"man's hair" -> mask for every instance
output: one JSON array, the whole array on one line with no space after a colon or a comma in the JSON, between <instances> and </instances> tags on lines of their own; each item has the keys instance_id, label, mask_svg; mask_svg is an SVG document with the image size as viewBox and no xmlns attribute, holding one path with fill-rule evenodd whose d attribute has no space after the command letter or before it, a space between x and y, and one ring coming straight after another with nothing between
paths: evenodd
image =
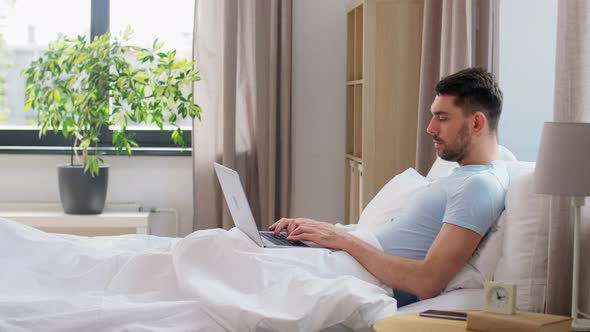
<instances>
[{"instance_id":1,"label":"man's hair","mask_svg":"<svg viewBox=\"0 0 590 332\"><path fill-rule=\"evenodd\" d=\"M462 108L465 115L470 115L477 111L482 111L488 119L490 131L496 134L502 108L503 95L494 76L481 67L465 69L441 79L437 84L435 88L437 95L446 95L455 96L455 105Z\"/></svg>"}]
</instances>

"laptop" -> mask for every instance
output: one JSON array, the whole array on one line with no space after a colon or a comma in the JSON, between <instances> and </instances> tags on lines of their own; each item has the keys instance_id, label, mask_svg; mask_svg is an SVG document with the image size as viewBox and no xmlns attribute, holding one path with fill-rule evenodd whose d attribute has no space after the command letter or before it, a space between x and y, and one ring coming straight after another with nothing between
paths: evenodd
<instances>
[{"instance_id":1,"label":"laptop","mask_svg":"<svg viewBox=\"0 0 590 332\"><path fill-rule=\"evenodd\" d=\"M259 246L265 248L291 248L295 247L310 248L314 247L313 242L303 241L289 241L286 237L286 233L282 232L278 237L274 237L274 232L268 231L259 231L241 183L238 173L232 169L214 162L214 168L222 189L226 202L235 225L253 241Z\"/></svg>"}]
</instances>

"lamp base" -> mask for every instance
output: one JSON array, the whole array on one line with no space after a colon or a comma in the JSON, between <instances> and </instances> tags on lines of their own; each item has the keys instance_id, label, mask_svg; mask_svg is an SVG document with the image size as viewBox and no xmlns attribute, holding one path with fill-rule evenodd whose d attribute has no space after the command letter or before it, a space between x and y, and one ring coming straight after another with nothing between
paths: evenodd
<instances>
[{"instance_id":1,"label":"lamp base","mask_svg":"<svg viewBox=\"0 0 590 332\"><path fill-rule=\"evenodd\" d=\"M586 319L576 318L572 321L572 327L571 331L590 331L590 319Z\"/></svg>"}]
</instances>

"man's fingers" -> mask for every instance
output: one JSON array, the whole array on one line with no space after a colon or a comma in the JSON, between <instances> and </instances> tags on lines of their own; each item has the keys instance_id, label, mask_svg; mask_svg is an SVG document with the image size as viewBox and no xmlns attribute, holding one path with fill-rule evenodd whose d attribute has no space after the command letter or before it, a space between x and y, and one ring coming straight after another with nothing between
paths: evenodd
<instances>
[{"instance_id":1,"label":"man's fingers","mask_svg":"<svg viewBox=\"0 0 590 332\"><path fill-rule=\"evenodd\" d=\"M316 230L314 228L307 225L299 225L294 231L289 234L295 236L297 236L306 233L312 233Z\"/></svg>"},{"instance_id":2,"label":"man's fingers","mask_svg":"<svg viewBox=\"0 0 590 332\"><path fill-rule=\"evenodd\" d=\"M290 235L295 235L300 234L305 226L301 225L300 225L294 229L289 233L287 234Z\"/></svg>"},{"instance_id":3,"label":"man's fingers","mask_svg":"<svg viewBox=\"0 0 590 332\"><path fill-rule=\"evenodd\" d=\"M283 226L281 226L284 222L284 218L280 220L276 223L276 224L273 230L274 230L274 234L277 235L279 232L280 234L281 228Z\"/></svg>"},{"instance_id":4,"label":"man's fingers","mask_svg":"<svg viewBox=\"0 0 590 332\"><path fill-rule=\"evenodd\" d=\"M274 233L275 236L278 236L283 229L286 228L291 220L292 219L285 218L283 218L277 222L277 225L275 226Z\"/></svg>"},{"instance_id":5,"label":"man's fingers","mask_svg":"<svg viewBox=\"0 0 590 332\"><path fill-rule=\"evenodd\" d=\"M287 228L287 232L288 236L290 234L296 229L300 226L301 222L296 219L295 219L291 222L290 222Z\"/></svg>"},{"instance_id":6,"label":"man's fingers","mask_svg":"<svg viewBox=\"0 0 590 332\"><path fill-rule=\"evenodd\" d=\"M311 229L303 229L300 225L293 233L287 237L288 240L293 241L311 241L316 242L315 239L317 238L318 234Z\"/></svg>"},{"instance_id":7,"label":"man's fingers","mask_svg":"<svg viewBox=\"0 0 590 332\"><path fill-rule=\"evenodd\" d=\"M281 218L281 219L273 223L269 228L269 230L274 230L281 222L285 220L285 218Z\"/></svg>"}]
</instances>

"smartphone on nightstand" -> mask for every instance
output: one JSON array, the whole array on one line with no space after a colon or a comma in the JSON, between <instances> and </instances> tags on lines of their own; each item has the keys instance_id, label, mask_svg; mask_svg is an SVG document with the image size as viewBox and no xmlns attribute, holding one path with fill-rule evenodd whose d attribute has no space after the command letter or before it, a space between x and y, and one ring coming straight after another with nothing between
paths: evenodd
<instances>
[{"instance_id":1,"label":"smartphone on nightstand","mask_svg":"<svg viewBox=\"0 0 590 332\"><path fill-rule=\"evenodd\" d=\"M420 312L418 316L425 317L438 318L465 321L467 320L467 313L461 312L448 311L434 310L425 310L427 311Z\"/></svg>"}]
</instances>

